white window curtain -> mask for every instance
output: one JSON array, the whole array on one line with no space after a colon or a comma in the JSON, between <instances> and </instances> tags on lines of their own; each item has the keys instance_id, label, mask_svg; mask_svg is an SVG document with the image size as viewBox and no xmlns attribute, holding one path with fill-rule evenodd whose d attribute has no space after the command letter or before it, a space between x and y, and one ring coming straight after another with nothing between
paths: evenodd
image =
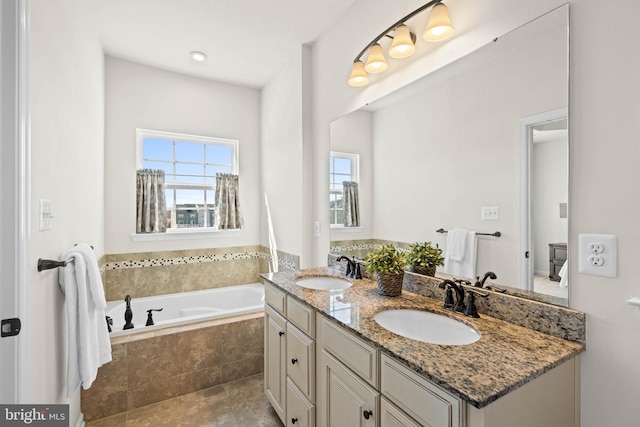
<instances>
[{"instance_id":1,"label":"white window curtain","mask_svg":"<svg viewBox=\"0 0 640 427\"><path fill-rule=\"evenodd\" d=\"M345 227L356 227L360 225L359 212L358 183L353 181L343 181L343 200L344 206L343 223Z\"/></svg>"},{"instance_id":2,"label":"white window curtain","mask_svg":"<svg viewBox=\"0 0 640 427\"><path fill-rule=\"evenodd\" d=\"M137 197L136 230L137 233L166 232L166 211L165 188L165 174L163 170L142 169L137 171L137 189L136 193Z\"/></svg>"},{"instance_id":3,"label":"white window curtain","mask_svg":"<svg viewBox=\"0 0 640 427\"><path fill-rule=\"evenodd\" d=\"M227 229L240 229L244 228L244 221L241 213L239 195L238 175L230 174L216 173L216 180L215 207L216 215L215 228L220 230Z\"/></svg>"}]
</instances>

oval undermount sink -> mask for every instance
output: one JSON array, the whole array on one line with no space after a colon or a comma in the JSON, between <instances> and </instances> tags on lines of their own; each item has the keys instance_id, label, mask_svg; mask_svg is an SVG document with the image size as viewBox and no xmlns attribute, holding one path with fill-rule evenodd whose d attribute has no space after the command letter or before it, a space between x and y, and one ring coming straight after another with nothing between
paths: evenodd
<instances>
[{"instance_id":1,"label":"oval undermount sink","mask_svg":"<svg viewBox=\"0 0 640 427\"><path fill-rule=\"evenodd\" d=\"M423 342L442 345L465 345L473 343L480 339L480 334L475 330L469 326L461 322L442 315L424 311L402 309L381 311L375 315L374 319L379 325L388 330L404 337Z\"/></svg>"},{"instance_id":2,"label":"oval undermount sink","mask_svg":"<svg viewBox=\"0 0 640 427\"><path fill-rule=\"evenodd\" d=\"M338 278L332 277L306 277L295 280L295 284L305 288L317 290L339 290L346 289L352 286L352 283L346 280Z\"/></svg>"}]
</instances>

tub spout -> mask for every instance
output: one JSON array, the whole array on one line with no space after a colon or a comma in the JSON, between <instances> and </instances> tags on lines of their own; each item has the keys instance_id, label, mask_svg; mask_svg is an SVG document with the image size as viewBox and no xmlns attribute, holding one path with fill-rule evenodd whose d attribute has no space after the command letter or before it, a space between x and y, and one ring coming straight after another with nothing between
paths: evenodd
<instances>
[{"instance_id":1,"label":"tub spout","mask_svg":"<svg viewBox=\"0 0 640 427\"><path fill-rule=\"evenodd\" d=\"M123 328L125 330L134 328L134 326L132 322L133 315L130 303L131 303L131 296L127 294L124 300L126 304L126 307L124 316L125 320L125 324Z\"/></svg>"}]
</instances>

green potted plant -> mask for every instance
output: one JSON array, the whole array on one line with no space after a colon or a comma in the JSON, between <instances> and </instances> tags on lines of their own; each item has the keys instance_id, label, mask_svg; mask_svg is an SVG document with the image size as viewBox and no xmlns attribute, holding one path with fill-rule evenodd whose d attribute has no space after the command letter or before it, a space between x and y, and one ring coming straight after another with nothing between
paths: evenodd
<instances>
[{"instance_id":1,"label":"green potted plant","mask_svg":"<svg viewBox=\"0 0 640 427\"><path fill-rule=\"evenodd\" d=\"M376 251L368 253L365 259L365 265L368 273L375 276L378 286L378 294L386 296L397 296L401 294L404 269L406 266L406 254L400 251L392 244L386 244Z\"/></svg>"},{"instance_id":2,"label":"green potted plant","mask_svg":"<svg viewBox=\"0 0 640 427\"><path fill-rule=\"evenodd\" d=\"M430 276L435 276L436 267L439 266L444 265L444 258L442 254L442 251L437 244L433 247L431 242L424 242L420 243L415 243L410 246L410 250L407 256L407 261L409 265L409 271L419 274Z\"/></svg>"}]
</instances>

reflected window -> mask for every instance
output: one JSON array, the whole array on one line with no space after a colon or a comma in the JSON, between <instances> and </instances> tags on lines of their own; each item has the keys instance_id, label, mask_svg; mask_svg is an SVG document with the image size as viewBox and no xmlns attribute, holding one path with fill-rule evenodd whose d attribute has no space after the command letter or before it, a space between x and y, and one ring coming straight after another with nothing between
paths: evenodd
<instances>
[{"instance_id":1,"label":"reflected window","mask_svg":"<svg viewBox=\"0 0 640 427\"><path fill-rule=\"evenodd\" d=\"M329 182L330 191L329 210L330 218L329 222L331 227L342 227L344 219L343 182L348 181L359 182L358 170L359 168L359 154L334 152L330 152Z\"/></svg>"}]
</instances>

